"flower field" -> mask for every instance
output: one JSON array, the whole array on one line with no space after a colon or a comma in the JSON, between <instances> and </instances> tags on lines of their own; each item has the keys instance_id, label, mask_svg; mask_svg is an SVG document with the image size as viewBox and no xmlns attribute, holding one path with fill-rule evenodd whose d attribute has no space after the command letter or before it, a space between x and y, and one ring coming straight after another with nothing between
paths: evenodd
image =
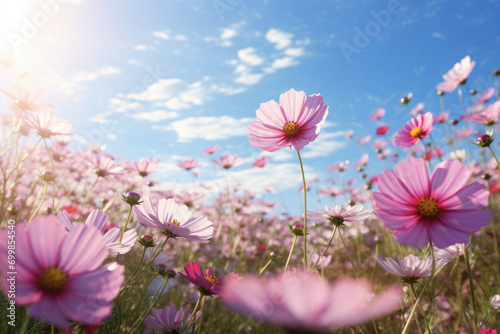
<instances>
[{"instance_id":1,"label":"flower field","mask_svg":"<svg viewBox=\"0 0 500 334\"><path fill-rule=\"evenodd\" d=\"M294 152L301 177L301 208L287 213L273 200L227 181L214 190L195 178L198 171L221 170L229 181L235 168L246 162L238 153L220 154L220 146L207 144L204 155L213 162L208 166L198 162L199 157L174 162L193 179L182 192L165 186L167 180L156 177L159 161L153 157L128 162L94 144L75 150L73 124L60 118L56 108L39 92L31 90L5 60L1 69L18 80L13 87L3 87L0 95L9 108L1 113L0 176L1 193L0 272L2 290L0 328L1 333L400 333L468 333L495 334L500 328L500 258L499 254L500 176L496 135L500 116L499 69L491 72L495 85L481 91L465 91L466 82L474 73L475 62L467 55L446 73L431 99L440 100L441 110L424 111L411 94L400 98L400 108L408 114L398 130L381 124L374 134L348 131L345 138L349 146L360 148L359 159L353 163L332 156L328 179L306 179L302 156L321 135L323 126L334 111L334 101L326 101L321 95L290 89L269 102L255 98L256 114L249 110L248 146L270 153L253 161L253 168L265 170L272 156L281 150ZM392 168L365 173L377 160L386 161ZM446 105L459 105L461 117L450 119ZM381 107L370 116L372 123L389 116ZM346 170L355 171L357 177L345 181ZM464 94L472 95L473 104L464 103Z\"/></svg>"}]
</instances>

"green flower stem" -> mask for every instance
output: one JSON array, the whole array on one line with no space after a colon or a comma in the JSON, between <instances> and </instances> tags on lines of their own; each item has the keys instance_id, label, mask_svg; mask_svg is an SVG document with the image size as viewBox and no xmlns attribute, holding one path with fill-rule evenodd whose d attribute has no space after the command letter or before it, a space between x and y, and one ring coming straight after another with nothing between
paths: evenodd
<instances>
[{"instance_id":1,"label":"green flower stem","mask_svg":"<svg viewBox=\"0 0 500 334\"><path fill-rule=\"evenodd\" d=\"M298 236L296 235L295 234L292 246L290 250L290 251L285 267L285 274L286 272L288 267L293 251L295 247L295 246Z\"/></svg>"},{"instance_id":2,"label":"green flower stem","mask_svg":"<svg viewBox=\"0 0 500 334\"><path fill-rule=\"evenodd\" d=\"M140 326L144 321L156 302L163 292L167 285L169 278L167 278L163 277L159 287L152 299L150 303L144 311L132 326L132 327L129 331L129 333L135 333L137 332L136 328L140 328Z\"/></svg>"},{"instance_id":3,"label":"green flower stem","mask_svg":"<svg viewBox=\"0 0 500 334\"><path fill-rule=\"evenodd\" d=\"M316 262L313 267L314 268L316 267L322 258L328 250L333 240L336 233L336 230L339 228L337 227L339 226L335 225L332 235L325 249Z\"/></svg>"},{"instance_id":4,"label":"green flower stem","mask_svg":"<svg viewBox=\"0 0 500 334\"><path fill-rule=\"evenodd\" d=\"M127 226L130 219L133 206L134 205L130 205L130 206L127 218L124 226L122 230L121 237L120 235L119 243L123 242L122 241L123 236L125 232Z\"/></svg>"},{"instance_id":5,"label":"green flower stem","mask_svg":"<svg viewBox=\"0 0 500 334\"><path fill-rule=\"evenodd\" d=\"M465 244L461 244L463 245L464 253L464 259L466 263L467 267L469 280L470 290L472 300L473 316L474 320L473 323L472 332L475 333L475 329L477 326L476 318L478 314L476 308L476 302L475 298L474 287L472 277L472 273L470 261L470 258L466 247Z\"/></svg>"},{"instance_id":6,"label":"green flower stem","mask_svg":"<svg viewBox=\"0 0 500 334\"><path fill-rule=\"evenodd\" d=\"M494 157L497 163L497 168L500 169L500 162L493 150L492 150L490 146L488 146L488 147L490 151Z\"/></svg>"},{"instance_id":7,"label":"green flower stem","mask_svg":"<svg viewBox=\"0 0 500 334\"><path fill-rule=\"evenodd\" d=\"M28 222L29 223L31 222L40 209L43 203L47 192L48 182L45 182L45 185L43 195L40 203L35 211Z\"/></svg>"},{"instance_id":8,"label":"green flower stem","mask_svg":"<svg viewBox=\"0 0 500 334\"><path fill-rule=\"evenodd\" d=\"M56 181L54 180L52 184L53 185L52 189L53 193L52 200L52 214L56 215L55 201L56 191ZM45 140L46 139L43 139L47 152L51 162L52 171L54 175L55 176L56 176L55 169L55 167L52 155L49 149Z\"/></svg>"},{"instance_id":9,"label":"green flower stem","mask_svg":"<svg viewBox=\"0 0 500 334\"><path fill-rule=\"evenodd\" d=\"M297 150L298 157L301 169L302 179L303 183L304 203L304 229L303 242L304 264L304 268L307 268L308 264L307 249L307 193L305 177L303 165L301 157L299 150Z\"/></svg>"},{"instance_id":10,"label":"green flower stem","mask_svg":"<svg viewBox=\"0 0 500 334\"><path fill-rule=\"evenodd\" d=\"M406 104L408 110L411 117L414 118L416 118L412 115L411 110L408 104Z\"/></svg>"},{"instance_id":11,"label":"green flower stem","mask_svg":"<svg viewBox=\"0 0 500 334\"><path fill-rule=\"evenodd\" d=\"M194 320L195 322L197 310L201 301L204 299L205 295L201 293L200 292L200 296L197 302L189 319L187 323L187 331L189 331L189 330L193 324Z\"/></svg>"},{"instance_id":12,"label":"green flower stem","mask_svg":"<svg viewBox=\"0 0 500 334\"><path fill-rule=\"evenodd\" d=\"M461 85L458 85L457 89L458 93L461 106L464 114L466 114L465 104L464 104L462 88L461 89Z\"/></svg>"},{"instance_id":13,"label":"green flower stem","mask_svg":"<svg viewBox=\"0 0 500 334\"><path fill-rule=\"evenodd\" d=\"M133 274L131 275L129 280L123 286L123 287L127 287L131 281L132 279L136 274L141 266L142 263L144 259L146 250L148 248L144 247L143 246L142 256L141 254L141 259Z\"/></svg>"},{"instance_id":14,"label":"green flower stem","mask_svg":"<svg viewBox=\"0 0 500 334\"><path fill-rule=\"evenodd\" d=\"M266 264L259 272L258 276L260 276L267 268L273 260L269 259L269 260Z\"/></svg>"},{"instance_id":15,"label":"green flower stem","mask_svg":"<svg viewBox=\"0 0 500 334\"><path fill-rule=\"evenodd\" d=\"M83 203L82 205L82 209L85 206L88 200L90 194L93 189L99 180L101 178L98 176L96 180L91 187L87 193Z\"/></svg>"},{"instance_id":16,"label":"green flower stem","mask_svg":"<svg viewBox=\"0 0 500 334\"><path fill-rule=\"evenodd\" d=\"M342 236L341 231L342 230L338 229L339 235L343 245L344 249L353 269L356 279L360 280L359 279L357 272L351 257L347 249L346 245Z\"/></svg>"},{"instance_id":17,"label":"green flower stem","mask_svg":"<svg viewBox=\"0 0 500 334\"><path fill-rule=\"evenodd\" d=\"M429 334L432 333L432 332L429 325L428 321L426 317L424 309L421 303L421 301L418 301L418 305L421 311L426 327L427 330ZM416 298L417 296L416 292L414 288L413 284L409 284L414 297ZM417 323L418 325L418 320Z\"/></svg>"}]
</instances>

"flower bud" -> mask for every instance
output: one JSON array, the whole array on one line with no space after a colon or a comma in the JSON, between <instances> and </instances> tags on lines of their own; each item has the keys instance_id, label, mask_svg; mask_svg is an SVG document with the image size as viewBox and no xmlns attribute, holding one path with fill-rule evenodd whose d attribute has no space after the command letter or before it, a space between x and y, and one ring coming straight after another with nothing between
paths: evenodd
<instances>
[{"instance_id":1,"label":"flower bud","mask_svg":"<svg viewBox=\"0 0 500 334\"><path fill-rule=\"evenodd\" d=\"M170 278L175 278L177 274L177 272L176 271L172 269L168 269L166 272L167 277Z\"/></svg>"},{"instance_id":2,"label":"flower bud","mask_svg":"<svg viewBox=\"0 0 500 334\"><path fill-rule=\"evenodd\" d=\"M55 176L53 172L49 171L46 171L39 175L39 177L47 183L52 182L55 180Z\"/></svg>"},{"instance_id":3,"label":"flower bud","mask_svg":"<svg viewBox=\"0 0 500 334\"><path fill-rule=\"evenodd\" d=\"M125 194L122 194L121 196L122 200L132 206L135 205L142 203L143 201L139 200L141 199L141 197L138 193L134 192L129 192Z\"/></svg>"},{"instance_id":4,"label":"flower bud","mask_svg":"<svg viewBox=\"0 0 500 334\"><path fill-rule=\"evenodd\" d=\"M490 135L486 134L483 135L477 138L476 145L480 147L489 147L494 140Z\"/></svg>"},{"instance_id":5,"label":"flower bud","mask_svg":"<svg viewBox=\"0 0 500 334\"><path fill-rule=\"evenodd\" d=\"M166 277L167 275L168 267L164 264L161 263L157 265L155 269L159 276Z\"/></svg>"},{"instance_id":6,"label":"flower bud","mask_svg":"<svg viewBox=\"0 0 500 334\"><path fill-rule=\"evenodd\" d=\"M412 98L412 93L409 93L408 95L400 99L400 101L399 101L401 104L408 105Z\"/></svg>"},{"instance_id":7,"label":"flower bud","mask_svg":"<svg viewBox=\"0 0 500 334\"><path fill-rule=\"evenodd\" d=\"M444 96L445 94L443 91L439 90L437 92L438 97L439 96Z\"/></svg>"},{"instance_id":8,"label":"flower bud","mask_svg":"<svg viewBox=\"0 0 500 334\"><path fill-rule=\"evenodd\" d=\"M144 247L146 248L155 247L157 244L156 240L150 235L145 235L141 236L138 236L137 239L140 244Z\"/></svg>"},{"instance_id":9,"label":"flower bud","mask_svg":"<svg viewBox=\"0 0 500 334\"><path fill-rule=\"evenodd\" d=\"M273 251L269 252L268 250L267 254L269 259L273 261L277 260L278 259L278 255L274 252Z\"/></svg>"},{"instance_id":10,"label":"flower bud","mask_svg":"<svg viewBox=\"0 0 500 334\"><path fill-rule=\"evenodd\" d=\"M491 175L487 173L486 173L482 175L481 174L481 178L487 181L488 180L491 178Z\"/></svg>"},{"instance_id":11,"label":"flower bud","mask_svg":"<svg viewBox=\"0 0 500 334\"><path fill-rule=\"evenodd\" d=\"M492 71L492 75L496 77L500 76L500 69L496 69Z\"/></svg>"},{"instance_id":12,"label":"flower bud","mask_svg":"<svg viewBox=\"0 0 500 334\"><path fill-rule=\"evenodd\" d=\"M303 225L299 224L296 224L292 226L289 222L288 224L289 230L296 236L303 236L304 234L304 230Z\"/></svg>"},{"instance_id":13,"label":"flower bud","mask_svg":"<svg viewBox=\"0 0 500 334\"><path fill-rule=\"evenodd\" d=\"M17 208L13 206L9 206L7 209L7 211L10 217L11 216L16 216L18 213L19 212Z\"/></svg>"},{"instance_id":14,"label":"flower bud","mask_svg":"<svg viewBox=\"0 0 500 334\"><path fill-rule=\"evenodd\" d=\"M470 89L469 92L470 95L475 95L479 92L478 91L474 89Z\"/></svg>"},{"instance_id":15,"label":"flower bud","mask_svg":"<svg viewBox=\"0 0 500 334\"><path fill-rule=\"evenodd\" d=\"M450 120L450 125L454 126L458 124L459 122L459 120L457 119L452 119L454 120Z\"/></svg>"}]
</instances>

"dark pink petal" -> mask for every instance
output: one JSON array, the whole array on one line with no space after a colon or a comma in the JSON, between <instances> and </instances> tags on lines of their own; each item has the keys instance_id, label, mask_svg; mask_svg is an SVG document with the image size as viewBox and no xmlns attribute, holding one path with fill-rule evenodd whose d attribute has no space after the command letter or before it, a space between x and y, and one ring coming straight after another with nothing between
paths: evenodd
<instances>
[{"instance_id":1,"label":"dark pink petal","mask_svg":"<svg viewBox=\"0 0 500 334\"><path fill-rule=\"evenodd\" d=\"M434 224L429 224L429 232L430 238L435 246L439 248L445 248L451 245L458 243L468 243L470 239L469 238L469 234L464 232L458 231L448 227L444 224L438 222L432 223Z\"/></svg>"},{"instance_id":2,"label":"dark pink petal","mask_svg":"<svg viewBox=\"0 0 500 334\"><path fill-rule=\"evenodd\" d=\"M397 230L394 234L394 239L398 242L409 245L416 248L420 248L426 246L429 241L429 231L428 231L430 224L428 224L423 222L419 222L403 230Z\"/></svg>"},{"instance_id":3,"label":"dark pink petal","mask_svg":"<svg viewBox=\"0 0 500 334\"><path fill-rule=\"evenodd\" d=\"M37 263L40 270L56 266L58 266L60 258L60 248L67 234L65 229L52 214L48 216L38 216L31 222L28 233L29 233L29 243L34 251L33 252L34 257L29 260ZM46 232L50 230L50 234Z\"/></svg>"},{"instance_id":4,"label":"dark pink petal","mask_svg":"<svg viewBox=\"0 0 500 334\"><path fill-rule=\"evenodd\" d=\"M379 177L378 187L381 193L385 194L387 196L395 202L395 205L400 204L411 206L416 206L421 198L417 198L413 197L407 187L401 182L395 173L391 170L385 170Z\"/></svg>"},{"instance_id":5,"label":"dark pink petal","mask_svg":"<svg viewBox=\"0 0 500 334\"><path fill-rule=\"evenodd\" d=\"M398 163L395 169L397 175L399 179L406 187L411 195L418 200L422 199L430 194L430 186L429 177L426 165L425 160L421 158L416 159L410 156L406 159Z\"/></svg>"},{"instance_id":6,"label":"dark pink petal","mask_svg":"<svg viewBox=\"0 0 500 334\"><path fill-rule=\"evenodd\" d=\"M484 189L484 186L477 182L475 182L464 187L459 190L453 195L445 200L439 203L439 207L446 210L469 210L480 209L488 205L489 201L489 197L490 193Z\"/></svg>"},{"instance_id":7,"label":"dark pink petal","mask_svg":"<svg viewBox=\"0 0 500 334\"><path fill-rule=\"evenodd\" d=\"M385 224L389 229L396 230L400 230L408 228L414 225L419 223L420 216L416 214L408 215L400 215L402 216L395 215L390 211L379 211L378 216Z\"/></svg>"},{"instance_id":8,"label":"dark pink petal","mask_svg":"<svg viewBox=\"0 0 500 334\"><path fill-rule=\"evenodd\" d=\"M54 297L49 295L44 295L41 299L34 303L29 306L28 311L31 317L43 319L47 324L52 324L58 327L63 328L67 328L69 324L64 315L64 311L58 304L58 297Z\"/></svg>"},{"instance_id":9,"label":"dark pink petal","mask_svg":"<svg viewBox=\"0 0 500 334\"><path fill-rule=\"evenodd\" d=\"M473 233L477 232L480 228L489 225L489 219L493 218L492 212L488 210L453 210L455 211L444 212L439 214L439 219L442 223L448 227L458 231L469 233ZM455 242L459 244L459 241Z\"/></svg>"}]
</instances>

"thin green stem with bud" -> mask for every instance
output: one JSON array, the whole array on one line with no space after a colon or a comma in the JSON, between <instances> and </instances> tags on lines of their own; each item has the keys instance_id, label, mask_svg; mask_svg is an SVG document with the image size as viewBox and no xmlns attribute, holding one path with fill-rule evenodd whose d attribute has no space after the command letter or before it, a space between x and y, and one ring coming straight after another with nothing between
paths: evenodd
<instances>
[{"instance_id":1,"label":"thin green stem with bud","mask_svg":"<svg viewBox=\"0 0 500 334\"><path fill-rule=\"evenodd\" d=\"M500 169L500 162L493 150L492 150L490 146L488 146L489 149L495 159L497 163L497 168Z\"/></svg>"},{"instance_id":2,"label":"thin green stem with bud","mask_svg":"<svg viewBox=\"0 0 500 334\"><path fill-rule=\"evenodd\" d=\"M421 310L425 325L426 325L427 330L429 334L432 333L426 316L425 313L424 309L421 303L421 301L418 301L418 305L420 309ZM409 284L414 297L416 298L417 296L416 292L414 288L413 284ZM417 323L418 325L418 322Z\"/></svg>"},{"instance_id":3,"label":"thin green stem with bud","mask_svg":"<svg viewBox=\"0 0 500 334\"><path fill-rule=\"evenodd\" d=\"M126 228L130 219L133 206L134 205L130 205L130 206L128 214L124 227L123 227L119 241L120 244L122 241L123 236L126 230Z\"/></svg>"},{"instance_id":4,"label":"thin green stem with bud","mask_svg":"<svg viewBox=\"0 0 500 334\"><path fill-rule=\"evenodd\" d=\"M475 332L475 328L477 328L477 315L478 315L476 307L476 302L474 288L472 276L472 273L470 261L470 257L466 248L465 244L462 244L464 252L464 259L466 263L468 272L469 283L472 302L473 316L473 327L472 329L474 334Z\"/></svg>"},{"instance_id":5,"label":"thin green stem with bud","mask_svg":"<svg viewBox=\"0 0 500 334\"><path fill-rule=\"evenodd\" d=\"M338 232L343 245L344 249L349 260L353 269L353 271L355 275L356 279L360 280L359 279L357 272L352 259L347 249L346 245L342 236L341 231L342 230L338 229Z\"/></svg>"},{"instance_id":6,"label":"thin green stem with bud","mask_svg":"<svg viewBox=\"0 0 500 334\"><path fill-rule=\"evenodd\" d=\"M187 328L188 332L189 330L193 324L194 320L195 322L197 310L201 301L204 299L205 295L201 293L200 292L200 296L197 302L189 319L187 323Z\"/></svg>"},{"instance_id":7,"label":"thin green stem with bud","mask_svg":"<svg viewBox=\"0 0 500 334\"><path fill-rule=\"evenodd\" d=\"M259 272L258 276L260 276L267 268L273 260L271 259L269 259L269 260L266 264Z\"/></svg>"},{"instance_id":8,"label":"thin green stem with bud","mask_svg":"<svg viewBox=\"0 0 500 334\"><path fill-rule=\"evenodd\" d=\"M304 268L307 268L308 264L307 249L307 191L306 186L305 175L302 161L301 156L299 150L297 150L298 157L301 169L302 180L303 182L304 204L304 228L303 241L304 263Z\"/></svg>"},{"instance_id":9,"label":"thin green stem with bud","mask_svg":"<svg viewBox=\"0 0 500 334\"><path fill-rule=\"evenodd\" d=\"M294 238L290 251L285 267L284 272L285 270L285 274L286 272L288 267L292 254L295 247L296 242L298 237L298 235L294 235Z\"/></svg>"},{"instance_id":10,"label":"thin green stem with bud","mask_svg":"<svg viewBox=\"0 0 500 334\"><path fill-rule=\"evenodd\" d=\"M56 191L56 184L55 179L52 184L53 185L52 190L53 190L52 203L52 214L56 215L55 201ZM55 167L52 155L50 151L44 138L43 140L49 157L51 162L52 171L55 177L56 174L55 171Z\"/></svg>"},{"instance_id":11,"label":"thin green stem with bud","mask_svg":"<svg viewBox=\"0 0 500 334\"><path fill-rule=\"evenodd\" d=\"M314 268L315 268L326 253L328 250L333 240L336 233L336 230L339 228L337 227L339 226L335 225L332 235L324 251L323 252L318 258L316 262L313 267Z\"/></svg>"}]
</instances>

